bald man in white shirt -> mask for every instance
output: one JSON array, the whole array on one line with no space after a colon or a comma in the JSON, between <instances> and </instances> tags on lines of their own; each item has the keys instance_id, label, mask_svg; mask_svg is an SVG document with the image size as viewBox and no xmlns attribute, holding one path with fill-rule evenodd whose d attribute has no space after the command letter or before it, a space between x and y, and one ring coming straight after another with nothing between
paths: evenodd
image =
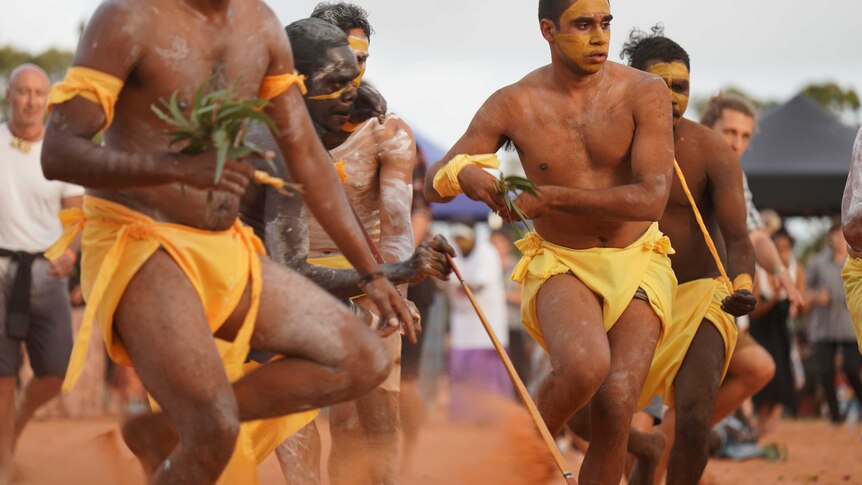
<instances>
[{"instance_id":1,"label":"bald man in white shirt","mask_svg":"<svg viewBox=\"0 0 862 485\"><path fill-rule=\"evenodd\" d=\"M11 108L11 117L8 123L0 124L0 252L0 485L4 485L12 479L12 457L17 440L25 426L36 410L59 393L72 347L71 311L68 293L68 277L73 273L77 253L72 248L51 264L42 254L63 232L58 214L61 209L81 205L84 189L67 183L47 180L43 175L40 160L49 81L47 74L35 65L25 64L12 71L5 99ZM22 344L26 345L28 356L35 376L23 390L17 409L15 403L16 383L22 360Z\"/></svg>"}]
</instances>

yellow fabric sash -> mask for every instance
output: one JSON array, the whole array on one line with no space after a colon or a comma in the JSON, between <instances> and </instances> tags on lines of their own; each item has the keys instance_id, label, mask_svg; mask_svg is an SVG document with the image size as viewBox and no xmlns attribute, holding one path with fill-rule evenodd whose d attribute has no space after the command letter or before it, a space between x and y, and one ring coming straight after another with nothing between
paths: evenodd
<instances>
[{"instance_id":1,"label":"yellow fabric sash","mask_svg":"<svg viewBox=\"0 0 862 485\"><path fill-rule=\"evenodd\" d=\"M661 396L669 407L675 406L675 394L674 383L686 355L701 324L705 320L711 323L723 339L725 354L722 371L722 381L725 377L738 337L738 329L733 317L721 309L722 300L729 295L725 286L720 278L704 278L680 284L673 299L673 322L667 335L656 349L647 380L642 390L639 402L641 408L647 405L654 396Z\"/></svg>"},{"instance_id":2,"label":"yellow fabric sash","mask_svg":"<svg viewBox=\"0 0 862 485\"><path fill-rule=\"evenodd\" d=\"M454 197L462 193L458 176L463 169L470 165L474 165L483 168L498 169L500 164L499 160L495 154L469 155L463 154L456 156L437 172L433 180L433 187L441 197Z\"/></svg>"},{"instance_id":3,"label":"yellow fabric sash","mask_svg":"<svg viewBox=\"0 0 862 485\"><path fill-rule=\"evenodd\" d=\"M124 85L124 81L113 76L94 69L78 66L73 66L68 69L64 80L56 84L51 88L48 98L48 110L54 106L68 101L75 97L80 96L100 106L105 116L105 121L101 130L107 129L112 122L114 115L114 108L118 97Z\"/></svg>"},{"instance_id":4,"label":"yellow fabric sash","mask_svg":"<svg viewBox=\"0 0 862 485\"><path fill-rule=\"evenodd\" d=\"M233 311L245 290L249 277L251 281L251 303L242 326L233 342L227 343L216 340L230 378L238 377L249 350L262 289L261 267L258 255L266 252L251 229L243 226L237 221L231 229L218 232L201 230L176 224L161 223L119 204L85 195L83 208L66 209L59 214L66 231L45 254L49 260L58 259L78 234L82 232L82 287L87 303L81 328L76 338L64 384L64 391L70 391L81 375L95 319L99 322L111 358L122 365L132 365L126 349L113 333L113 314L128 284L143 264L160 248L166 251L189 279L200 298L212 331L216 331Z\"/></svg>"},{"instance_id":5,"label":"yellow fabric sash","mask_svg":"<svg viewBox=\"0 0 862 485\"><path fill-rule=\"evenodd\" d=\"M849 310L857 337L857 342L861 353L862 351L862 259L852 257L848 257L842 270L847 306Z\"/></svg>"},{"instance_id":6,"label":"yellow fabric sash","mask_svg":"<svg viewBox=\"0 0 862 485\"><path fill-rule=\"evenodd\" d=\"M313 421L319 415L320 409L307 411L269 419L247 422L242 424L242 432L241 436L249 441L243 446L247 454L246 458L251 458L255 466L261 464L281 443ZM257 362L248 362L243 365L243 375L247 374L264 365ZM225 484L246 483L238 480L228 481L227 471L222 477Z\"/></svg>"},{"instance_id":7,"label":"yellow fabric sash","mask_svg":"<svg viewBox=\"0 0 862 485\"><path fill-rule=\"evenodd\" d=\"M295 72L277 75L273 75L264 77L261 83L259 90L258 97L265 100L270 100L285 92L295 84L302 94L305 95L307 91L305 84L306 77Z\"/></svg>"},{"instance_id":8,"label":"yellow fabric sash","mask_svg":"<svg viewBox=\"0 0 862 485\"><path fill-rule=\"evenodd\" d=\"M721 275L722 280L731 294L734 292L734 286L731 282L727 274L714 243L704 222L701 214L693 197L688 186L681 168L676 160L674 160L674 168L677 175L680 180L683 189L691 205L695 217L705 241Z\"/></svg>"},{"instance_id":9,"label":"yellow fabric sash","mask_svg":"<svg viewBox=\"0 0 862 485\"><path fill-rule=\"evenodd\" d=\"M571 273L602 300L603 326L609 331L629 305L638 288L644 289L651 306L662 322L662 334L665 335L671 322L671 301L676 289L676 278L672 270L668 255L674 253L669 239L659 231L657 223L653 223L639 239L625 248L594 248L579 250L564 247L548 242L535 232L528 233L526 237L515 244L524 255L512 272L511 279L523 285L521 309L522 323L530 335L545 349L545 342L540 328L536 311L536 302L539 292L546 281L555 275Z\"/></svg>"}]
</instances>

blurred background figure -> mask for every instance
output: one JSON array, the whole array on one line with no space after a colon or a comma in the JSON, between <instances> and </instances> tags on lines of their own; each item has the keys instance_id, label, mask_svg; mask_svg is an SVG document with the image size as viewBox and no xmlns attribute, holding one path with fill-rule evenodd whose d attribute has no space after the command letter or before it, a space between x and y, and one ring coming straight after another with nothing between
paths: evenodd
<instances>
[{"instance_id":1,"label":"blurred background figure","mask_svg":"<svg viewBox=\"0 0 862 485\"><path fill-rule=\"evenodd\" d=\"M793 341L789 325L789 321L791 310L786 291L777 284L773 276L758 266L755 291L758 296L758 306L750 316L750 335L768 351L775 363L775 375L764 388L753 396L753 402L758 416L759 432L765 434L772 430L785 411L789 416L796 416L798 409L794 368L791 356ZM792 281L797 282L799 277L795 260L792 256L793 241L787 233L779 229L772 237L781 254L782 245L786 252L782 260Z\"/></svg>"},{"instance_id":2,"label":"blurred background figure","mask_svg":"<svg viewBox=\"0 0 862 485\"><path fill-rule=\"evenodd\" d=\"M857 346L855 333L847 307L841 274L842 267L847 257L847 245L839 223L834 223L828 233L826 247L811 258L807 266L810 307L808 322L808 336L812 344L814 372L819 383L822 387L832 423L841 423L846 417L839 407L836 389L836 358L840 355L842 364L841 369L848 384L858 400L862 403L862 382L859 375L862 358Z\"/></svg>"},{"instance_id":3,"label":"blurred background figure","mask_svg":"<svg viewBox=\"0 0 862 485\"><path fill-rule=\"evenodd\" d=\"M498 251L502 265L501 270L502 279L505 290L509 344L509 354L518 375L526 383L530 376L530 356L535 343L526 332L521 322L520 314L521 296L521 286L509 277L518 261L518 257L513 253L514 245L510 235L503 229L497 229L491 232L491 242Z\"/></svg>"},{"instance_id":4,"label":"blurred background figure","mask_svg":"<svg viewBox=\"0 0 862 485\"><path fill-rule=\"evenodd\" d=\"M458 422L487 422L495 418L482 403L482 395L512 396L513 390L510 379L464 290L453 277L449 285L450 311L450 340L448 366L450 389L449 418ZM464 279L472 291L478 303L503 346L508 346L508 327L505 289L500 274L501 263L499 254L488 238L478 238L475 229L467 224L457 223L451 227L451 233L458 256L457 263Z\"/></svg>"},{"instance_id":5,"label":"blurred background figure","mask_svg":"<svg viewBox=\"0 0 862 485\"><path fill-rule=\"evenodd\" d=\"M42 173L41 152L49 84L49 78L43 69L31 64L23 64L11 73L5 99L11 109L10 122L0 124L0 248L0 374L0 484L11 480L13 451L24 428L37 409L59 394L72 346L72 327L68 277L73 273L77 257L75 251L68 250L56 261L48 263L43 254L63 232L58 213L61 209L81 206L84 188L57 181L48 181ZM16 403L16 386L22 362L22 346L26 346L27 352L34 376L21 391Z\"/></svg>"},{"instance_id":6,"label":"blurred background figure","mask_svg":"<svg viewBox=\"0 0 862 485\"><path fill-rule=\"evenodd\" d=\"M419 389L419 377L422 364L422 355L426 338L427 325L431 324L430 311L438 291L434 278L427 278L419 283L409 288L407 298L415 304L420 314L423 331L417 334L417 344L410 344L403 336L401 360L400 418L403 437L403 466L407 469L413 455L426 408L425 403ZM430 231L433 220L430 203L425 199L423 191L427 162L421 147L417 143L417 161L413 174L413 197L411 211L411 218L414 235L414 246L417 246L430 237Z\"/></svg>"}]
</instances>

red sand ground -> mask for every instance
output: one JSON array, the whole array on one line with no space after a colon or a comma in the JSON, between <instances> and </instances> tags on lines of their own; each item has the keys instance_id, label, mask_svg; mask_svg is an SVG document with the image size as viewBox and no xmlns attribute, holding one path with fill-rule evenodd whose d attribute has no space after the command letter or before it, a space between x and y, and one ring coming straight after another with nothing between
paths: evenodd
<instances>
[{"instance_id":1,"label":"red sand ground","mask_svg":"<svg viewBox=\"0 0 862 485\"><path fill-rule=\"evenodd\" d=\"M549 482L538 478L551 471L544 451L532 432L528 418L519 412L507 415L509 426L470 426L449 424L439 416L431 416L423 432L413 468L402 477L401 483L408 485L441 484L510 484L563 483L554 474ZM90 420L55 420L35 422L25 433L20 444L17 460L20 478L15 484L40 485L95 485L142 484L142 479L133 458L118 439L116 419L94 419ZM848 425L836 428L822 421L783 422L767 440L786 444L789 449L789 461L772 463L760 460L741 463L712 460L707 469L708 483L733 485L762 484L862 484L862 426ZM281 485L283 481L276 461L271 458L261 468L261 484ZM580 463L580 456L572 453L566 457L574 468Z\"/></svg>"}]
</instances>

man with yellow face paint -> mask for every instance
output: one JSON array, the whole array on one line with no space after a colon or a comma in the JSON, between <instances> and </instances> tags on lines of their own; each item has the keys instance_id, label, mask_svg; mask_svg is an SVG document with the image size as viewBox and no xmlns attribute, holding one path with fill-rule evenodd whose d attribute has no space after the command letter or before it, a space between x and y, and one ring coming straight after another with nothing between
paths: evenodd
<instances>
[{"instance_id":1,"label":"man with yellow face paint","mask_svg":"<svg viewBox=\"0 0 862 485\"><path fill-rule=\"evenodd\" d=\"M623 473L628 429L656 347L670 324L670 301L677 285L667 255L673 251L667 238L659 231L657 223L666 205L672 180L673 150L671 103L667 88L658 78L607 60L612 16L608 0L539 0L540 31L550 47L551 63L493 94L480 109L460 141L427 173L425 193L432 202L448 202L461 192L509 218L493 177L481 168L497 165L494 153L508 142L517 149L527 177L541 190L538 197L521 194L516 202L537 229L517 244L524 254L512 277L523 284L522 320L529 333L548 351L553 369L538 391L538 408L552 435L560 431L569 417L593 399L592 428L595 433L578 478L584 483L618 483Z\"/></svg>"},{"instance_id":2,"label":"man with yellow face paint","mask_svg":"<svg viewBox=\"0 0 862 485\"><path fill-rule=\"evenodd\" d=\"M387 114L382 123L376 118L369 118L350 132L343 129L357 96L357 62L344 54L355 53L358 43L362 32L371 31L363 10L348 4L332 5L354 13L352 22L366 24L344 33L342 27L318 18L303 19L288 26L286 31L295 50L297 70L308 77L306 104L321 140L333 159L343 163L344 188L348 198L384 263L396 263L407 260L414 251L410 210L412 202L412 174L416 159L416 144L409 126L394 114ZM359 399L330 408L329 419L333 447L329 460L330 482L334 484L370 483L381 484L395 483L397 477L401 334L386 334L384 340L392 369L385 382ZM317 483L318 477L314 473L298 476L296 470L311 470L319 468L319 459L308 467L309 454L304 452L319 447L318 433L313 423L276 449L282 466L292 483ZM306 232L308 263L332 270L352 270L350 264L325 231L320 217L310 215ZM378 310L360 290L347 295L354 304L376 314ZM341 46L337 52L323 49L327 39L336 37L352 46L350 51ZM279 224L280 215L267 222L267 231ZM399 285L402 296L407 292L406 281Z\"/></svg>"},{"instance_id":3,"label":"man with yellow face paint","mask_svg":"<svg viewBox=\"0 0 862 485\"><path fill-rule=\"evenodd\" d=\"M379 118L382 124L388 107L382 95L372 86L368 83L363 81L370 52L370 39L374 31L369 22L367 12L360 6L345 2L322 2L315 7L311 16L331 23L343 31L348 37L348 43L355 54L360 73L354 80L354 85L357 89L357 95L349 121L343 125L342 130L349 133L356 130L366 121L372 118Z\"/></svg>"},{"instance_id":4,"label":"man with yellow face paint","mask_svg":"<svg viewBox=\"0 0 862 485\"><path fill-rule=\"evenodd\" d=\"M747 233L745 204L739 161L721 137L712 130L684 118L690 91L689 58L684 49L663 35L663 28L656 26L651 36L635 29L623 49L623 57L628 57L630 66L656 75L664 81L671 93L673 110L675 154L680 170L673 183L669 200L659 226L672 239L676 253L671 258L679 284L673 305L673 326L656 352L648 381L656 386L645 386L641 397L661 396L673 410L667 415L662 429L670 443L667 484L689 484L698 482L708 460L707 441L719 386L726 373L738 334L734 318L750 313L757 302L752 292L752 277L754 270L754 251ZM652 483L653 471L636 468L631 483ZM719 276L725 264L733 284L730 292ZM710 236L704 235L696 220L696 210L701 215ZM709 249L712 242L722 262L720 269Z\"/></svg>"}]
</instances>

